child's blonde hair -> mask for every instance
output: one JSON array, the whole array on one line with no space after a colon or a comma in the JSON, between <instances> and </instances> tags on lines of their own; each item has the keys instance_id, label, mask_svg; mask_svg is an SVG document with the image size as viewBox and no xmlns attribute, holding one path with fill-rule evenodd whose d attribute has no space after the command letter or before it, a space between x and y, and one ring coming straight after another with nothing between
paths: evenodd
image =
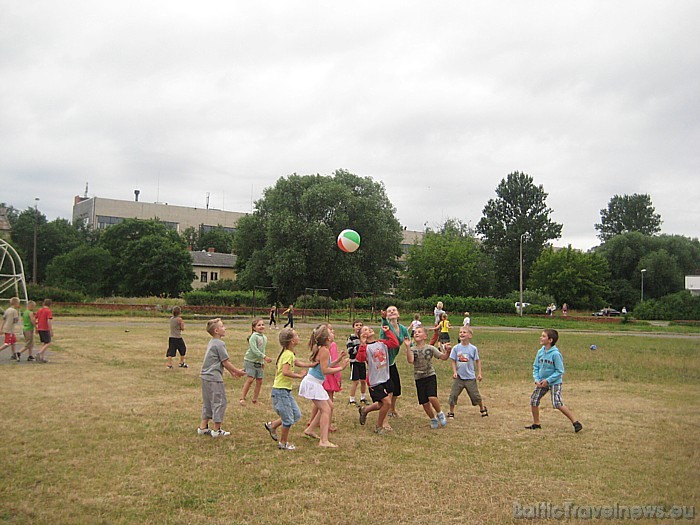
<instances>
[{"instance_id":1,"label":"child's blonde hair","mask_svg":"<svg viewBox=\"0 0 700 525\"><path fill-rule=\"evenodd\" d=\"M181 312L181 307L179 306L175 306L172 310L172 314L175 318L176 317L180 316Z\"/></svg>"},{"instance_id":2,"label":"child's blonde hair","mask_svg":"<svg viewBox=\"0 0 700 525\"><path fill-rule=\"evenodd\" d=\"M276 361L277 365L282 354L285 350L289 349L294 338L295 333L294 329L290 328L283 328L279 334L279 342L281 346L281 349Z\"/></svg>"},{"instance_id":3,"label":"child's blonde hair","mask_svg":"<svg viewBox=\"0 0 700 525\"><path fill-rule=\"evenodd\" d=\"M219 323L222 323L221 318L216 318L214 319L210 319L207 323L206 327L206 331L212 336L216 336L216 330L218 327Z\"/></svg>"},{"instance_id":4,"label":"child's blonde hair","mask_svg":"<svg viewBox=\"0 0 700 525\"><path fill-rule=\"evenodd\" d=\"M310 355L310 361L315 362L320 347L328 345L331 337L329 328L327 323L322 323L315 328L312 332L309 343Z\"/></svg>"},{"instance_id":5,"label":"child's blonde hair","mask_svg":"<svg viewBox=\"0 0 700 525\"><path fill-rule=\"evenodd\" d=\"M14 307L16 307L20 305L20 301L19 297L12 297L9 302L10 305Z\"/></svg>"},{"instance_id":6,"label":"child's blonde hair","mask_svg":"<svg viewBox=\"0 0 700 525\"><path fill-rule=\"evenodd\" d=\"M27 303L27 308L30 309L32 309L36 307L36 305L35 301L31 300Z\"/></svg>"}]
</instances>

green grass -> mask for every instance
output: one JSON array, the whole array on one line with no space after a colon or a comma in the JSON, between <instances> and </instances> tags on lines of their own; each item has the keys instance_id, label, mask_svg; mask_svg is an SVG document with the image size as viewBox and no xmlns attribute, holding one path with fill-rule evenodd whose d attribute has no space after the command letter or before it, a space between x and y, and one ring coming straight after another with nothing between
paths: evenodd
<instances>
[{"instance_id":1,"label":"green grass","mask_svg":"<svg viewBox=\"0 0 700 525\"><path fill-rule=\"evenodd\" d=\"M261 424L275 416L268 401L273 373L268 369L259 406L238 407L237 401L243 381L225 378L229 404L224 425L233 435L219 440L194 435L202 404L198 373L207 339L201 321L187 320L189 369L165 370L163 357L167 340L167 319L139 318L63 318L56 316L56 347L47 365L0 361L3 395L0 410L0 523L353 523L511 523L512 504L573 501L580 505L694 505L698 499L700 446L700 336L607 333L560 330L560 345L567 365L563 399L585 425L582 433L574 434L567 419L543 403L543 431L533 432L522 429L530 420L531 367L540 333L536 330L476 328L474 343L479 347L485 376L480 388L491 415L485 419L461 397L456 419L443 429L433 432L416 400L411 370L401 355L399 362L404 390L393 435L377 436L370 432L376 417L370 414L367 427L358 425L356 411L347 406L348 371L334 417L340 431L331 437L341 448L323 451L300 435L310 404L299 402L305 417L292 428L291 441L299 447L295 452L278 452ZM232 325L226 341L233 360L240 367L249 322ZM445 405L451 382L448 362L437 362L440 401ZM272 331L267 353L277 356L276 331ZM335 327L342 343L349 328L346 322ZM308 338L309 327L299 327L302 342Z\"/></svg>"}]
</instances>

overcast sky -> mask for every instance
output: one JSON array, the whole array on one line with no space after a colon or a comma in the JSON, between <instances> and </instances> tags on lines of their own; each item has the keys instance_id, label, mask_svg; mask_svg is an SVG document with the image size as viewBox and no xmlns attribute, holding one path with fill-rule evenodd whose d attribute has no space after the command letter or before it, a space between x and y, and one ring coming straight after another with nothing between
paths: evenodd
<instances>
[{"instance_id":1,"label":"overcast sky","mask_svg":"<svg viewBox=\"0 0 700 525\"><path fill-rule=\"evenodd\" d=\"M87 181L90 196L131 200L137 187L144 201L203 207L210 192L210 207L249 212L264 189L288 174L329 174L340 168L384 182L400 222L410 230L438 226L453 217L475 226L499 182L513 171L524 171L546 190L553 219L563 225L563 236L553 244L587 249L598 244L594 226L613 194L648 193L663 221L662 232L698 237L700 226L700 2L694 0L652 1L356 1L352 2L304 1L66 1L0 0L0 200L24 210L36 202L48 218L71 218L73 196L84 193Z\"/></svg>"}]
</instances>

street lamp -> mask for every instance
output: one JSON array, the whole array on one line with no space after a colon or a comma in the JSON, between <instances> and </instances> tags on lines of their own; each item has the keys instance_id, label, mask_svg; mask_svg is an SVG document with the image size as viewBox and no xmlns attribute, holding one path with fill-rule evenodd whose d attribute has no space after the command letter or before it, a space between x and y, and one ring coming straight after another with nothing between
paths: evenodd
<instances>
[{"instance_id":1,"label":"street lamp","mask_svg":"<svg viewBox=\"0 0 700 525\"><path fill-rule=\"evenodd\" d=\"M642 269L641 270L641 302L645 301L644 300L644 275L647 270L646 268Z\"/></svg>"},{"instance_id":2,"label":"street lamp","mask_svg":"<svg viewBox=\"0 0 700 525\"><path fill-rule=\"evenodd\" d=\"M523 312L523 239L526 234L524 233L520 235L520 256L519 260L520 264L519 281L519 314L522 318Z\"/></svg>"},{"instance_id":3,"label":"street lamp","mask_svg":"<svg viewBox=\"0 0 700 525\"><path fill-rule=\"evenodd\" d=\"M38 204L39 198L35 198L35 219L34 224L33 247L33 254L32 277L32 282L35 286L37 283L37 241L38 219Z\"/></svg>"}]
</instances>

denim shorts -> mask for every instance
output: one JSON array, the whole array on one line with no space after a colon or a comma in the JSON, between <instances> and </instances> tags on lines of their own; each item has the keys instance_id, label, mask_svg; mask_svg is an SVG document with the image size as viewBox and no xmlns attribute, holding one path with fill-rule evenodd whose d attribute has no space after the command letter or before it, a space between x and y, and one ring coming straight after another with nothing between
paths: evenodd
<instances>
[{"instance_id":1,"label":"denim shorts","mask_svg":"<svg viewBox=\"0 0 700 525\"><path fill-rule=\"evenodd\" d=\"M301 412L290 390L277 388L273 388L271 396L274 410L275 410L282 420L282 427L289 428L301 418Z\"/></svg>"}]
</instances>

